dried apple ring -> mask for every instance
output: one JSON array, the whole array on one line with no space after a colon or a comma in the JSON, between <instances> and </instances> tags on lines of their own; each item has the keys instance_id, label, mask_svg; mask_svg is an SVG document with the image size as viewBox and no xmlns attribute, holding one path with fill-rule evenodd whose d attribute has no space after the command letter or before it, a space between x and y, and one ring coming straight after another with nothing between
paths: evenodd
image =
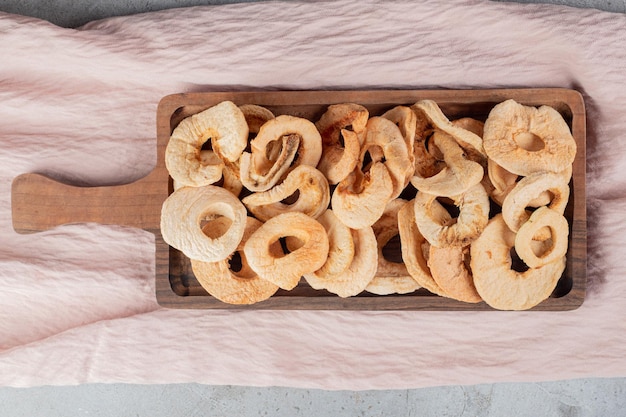
<instances>
[{"instance_id":1,"label":"dried apple ring","mask_svg":"<svg viewBox=\"0 0 626 417\"><path fill-rule=\"evenodd\" d=\"M365 141L361 150L361 155L360 159L362 163L366 152L370 153L374 162L382 162L387 169L391 177L393 185L391 199L397 198L405 188L413 174L414 166L410 161L407 146L400 130L396 124L390 120L382 117L371 117L367 123Z\"/></svg>"},{"instance_id":2,"label":"dried apple ring","mask_svg":"<svg viewBox=\"0 0 626 417\"><path fill-rule=\"evenodd\" d=\"M220 169L220 178L216 181L213 182L213 184L219 181L222 177L224 173L224 165L222 160L211 150L200 150L199 156L200 162L202 166L207 167L212 166ZM174 190L190 185L183 183L181 183L175 179L173 179L173 188Z\"/></svg>"},{"instance_id":3,"label":"dried apple ring","mask_svg":"<svg viewBox=\"0 0 626 417\"><path fill-rule=\"evenodd\" d=\"M244 246L244 253L252 269L262 278L274 283L284 290L291 290L296 287L302 276L320 269L326 261L329 250L329 242L327 234L323 226L314 219L302 213L296 212L288 212L271 218L252 234ZM293 237L303 242L301 247L281 256L273 252L272 245L286 237Z\"/></svg>"},{"instance_id":4,"label":"dried apple ring","mask_svg":"<svg viewBox=\"0 0 626 417\"><path fill-rule=\"evenodd\" d=\"M168 244L184 253L187 257L207 262L216 262L227 258L237 247L243 236L245 228L247 214L245 206L231 193L223 188L209 185L202 187L183 187L173 192L164 202L162 208L160 225L162 237ZM222 234L207 236L203 231L201 225L204 220L225 217L229 219L230 227Z\"/></svg>"},{"instance_id":5,"label":"dried apple ring","mask_svg":"<svg viewBox=\"0 0 626 417\"><path fill-rule=\"evenodd\" d=\"M253 304L267 299L276 293L278 286L266 280L262 279L250 268L243 252L243 247L249 236L261 226L261 222L251 217L247 217L245 230L241 241L233 254L226 259L216 262L205 262L192 259L191 264L194 275L202 287L212 296L225 303L238 305ZM230 258L236 253L240 256L241 262L241 268L235 272L230 266ZM206 233L210 233L207 229Z\"/></svg>"},{"instance_id":6,"label":"dried apple ring","mask_svg":"<svg viewBox=\"0 0 626 417\"><path fill-rule=\"evenodd\" d=\"M309 274L304 274L304 277L311 287L319 290L324 289L343 298L354 296L362 292L376 274L378 253L375 235L371 227L367 227L357 230L351 229L341 223L336 217L331 210L327 210L318 220L324 227L328 234L330 245L328 258L325 264L318 270Z\"/></svg>"},{"instance_id":7,"label":"dried apple ring","mask_svg":"<svg viewBox=\"0 0 626 417\"><path fill-rule=\"evenodd\" d=\"M286 115L280 115L262 125L256 137L250 142L251 152L244 152L241 157L240 164L240 173L242 181L245 187L252 191L266 191L280 181L289 170L298 165L304 165L317 166L321 156L322 150L321 137L314 124L307 119ZM276 141L283 144L279 153L275 151L276 147L270 144ZM280 156L277 157L268 157L269 150Z\"/></svg>"},{"instance_id":8,"label":"dried apple ring","mask_svg":"<svg viewBox=\"0 0 626 417\"><path fill-rule=\"evenodd\" d=\"M450 123L455 127L463 129L472 133L481 139L481 146L482 144L482 138L484 130L484 123L476 119L469 117L463 117L463 118L452 120ZM481 163L481 165L486 166L487 156L483 149L478 151L473 144L476 139L472 136L474 142L468 143L463 141L463 136L456 136L455 138L459 144L467 153L470 160Z\"/></svg>"},{"instance_id":9,"label":"dried apple ring","mask_svg":"<svg viewBox=\"0 0 626 417\"><path fill-rule=\"evenodd\" d=\"M388 203L383 214L380 218L372 227L376 237L378 254L378 264L375 276L369 283L365 289L368 292L379 295L398 294L404 294L412 292L420 288L419 284L409 273L404 263L393 262L386 259L383 253L383 249L389 242L393 238L399 235L398 216L398 212L408 201L401 199L394 199Z\"/></svg>"},{"instance_id":10,"label":"dried apple ring","mask_svg":"<svg viewBox=\"0 0 626 417\"><path fill-rule=\"evenodd\" d=\"M253 134L257 134L260 130L261 126L267 122L276 117L270 110L265 107L253 104L244 104L239 107L242 112L244 116L249 129L249 133Z\"/></svg>"},{"instance_id":11,"label":"dried apple ring","mask_svg":"<svg viewBox=\"0 0 626 417\"><path fill-rule=\"evenodd\" d=\"M562 214L545 206L543 206L534 211L526 222L519 229L515 237L515 249L518 256L531 268L536 268L552 262L565 256L567 251L569 230L568 222ZM550 228L550 239L552 243L549 248L543 248L542 253L539 257L533 249L532 245L534 236L544 227Z\"/></svg>"},{"instance_id":12,"label":"dried apple ring","mask_svg":"<svg viewBox=\"0 0 626 417\"><path fill-rule=\"evenodd\" d=\"M428 145L434 131L427 117L421 110L411 107L416 117L416 134L413 142L414 164L414 177L422 180L433 176L440 172L445 166L445 162L435 157L429 152Z\"/></svg>"},{"instance_id":13,"label":"dried apple ring","mask_svg":"<svg viewBox=\"0 0 626 417\"><path fill-rule=\"evenodd\" d=\"M208 185L217 182L222 176L222 163L204 165L201 160L200 153L205 142L210 139L213 149L219 156L231 161L236 160L247 145L248 129L244 116L237 106L229 101L224 101L201 112L183 119L172 132L165 153L165 161L167 169L173 179L181 185L194 186Z\"/></svg>"},{"instance_id":14,"label":"dried apple ring","mask_svg":"<svg viewBox=\"0 0 626 417\"><path fill-rule=\"evenodd\" d=\"M479 120L469 117L461 117L463 118L456 119L451 121L451 124L456 127L469 131L481 138L482 138L484 130L484 123Z\"/></svg>"},{"instance_id":15,"label":"dried apple ring","mask_svg":"<svg viewBox=\"0 0 626 417\"><path fill-rule=\"evenodd\" d=\"M472 146L457 138L457 141L467 154L467 158L478 163L483 167L484 174L481 182L489 195L491 195L494 189L493 185L487 171L488 167L488 160L483 148L483 154ZM479 137L482 138L484 130L484 122L478 120L470 117L463 117L463 118L452 120L451 123L455 126L464 129L473 133Z\"/></svg>"},{"instance_id":16,"label":"dried apple ring","mask_svg":"<svg viewBox=\"0 0 626 417\"><path fill-rule=\"evenodd\" d=\"M334 144L339 140L339 136L340 131L346 129L359 134L361 145L365 138L360 134L364 133L369 116L369 112L364 106L354 103L341 103L337 104L329 105L325 112L316 123L316 126L319 131L323 141L323 145Z\"/></svg>"},{"instance_id":17,"label":"dried apple ring","mask_svg":"<svg viewBox=\"0 0 626 417\"><path fill-rule=\"evenodd\" d=\"M407 273L407 276L381 275L380 276L378 270L375 276L369 283L365 289L367 292L378 295L403 294L412 293L420 288L419 284Z\"/></svg>"},{"instance_id":18,"label":"dried apple ring","mask_svg":"<svg viewBox=\"0 0 626 417\"><path fill-rule=\"evenodd\" d=\"M435 131L432 136L431 140L439 149L443 153L443 157L446 165L440 172L431 177L425 178L415 175L410 180L414 187L420 191L439 196L451 197L463 193L476 184L480 183L484 176L484 168L478 163L467 159L464 151L451 136L441 131Z\"/></svg>"},{"instance_id":19,"label":"dried apple ring","mask_svg":"<svg viewBox=\"0 0 626 417\"><path fill-rule=\"evenodd\" d=\"M409 273L419 285L434 294L442 296L447 296L442 288L437 284L433 278L427 263L430 245L420 232L415 221L414 206L414 202L412 199L400 209L398 213L398 226L401 243L402 258Z\"/></svg>"},{"instance_id":20,"label":"dried apple ring","mask_svg":"<svg viewBox=\"0 0 626 417\"><path fill-rule=\"evenodd\" d=\"M484 147L488 156L508 171L520 175L526 176L539 171L559 172L564 170L573 163L576 152L576 143L567 124L559 112L550 106L532 107L522 105L510 99L495 106L491 111L485 123L484 132Z\"/></svg>"},{"instance_id":21,"label":"dried apple ring","mask_svg":"<svg viewBox=\"0 0 626 417\"><path fill-rule=\"evenodd\" d=\"M251 149L258 155L253 161L251 153L244 152L241 157L240 162L240 178L243 185L250 191L265 191L271 188L278 183L285 173L289 170L298 150L300 142L300 137L296 135L288 135L280 138L280 150L277 157L270 159L266 156L266 151L261 147L269 144L265 143L261 144L253 139L252 143L257 147Z\"/></svg>"},{"instance_id":22,"label":"dried apple ring","mask_svg":"<svg viewBox=\"0 0 626 417\"><path fill-rule=\"evenodd\" d=\"M499 165L491 159L489 159L488 164L487 171L492 184L493 184L493 189L490 194L493 200L501 206L508 193L516 186L520 176L519 176L508 171ZM552 197L548 191L544 191L528 203L528 207L538 207L546 205L550 203ZM563 171L558 173L558 175L562 176L564 182L568 184L574 171L571 165Z\"/></svg>"},{"instance_id":23,"label":"dried apple ring","mask_svg":"<svg viewBox=\"0 0 626 417\"><path fill-rule=\"evenodd\" d=\"M467 246L480 235L487 223L490 209L488 196L482 184L477 184L463 194L452 197L453 202L460 210L458 218L454 219L438 201L436 196L422 192L418 192L414 200L415 220L420 231L430 244L438 247L451 246Z\"/></svg>"},{"instance_id":24,"label":"dried apple ring","mask_svg":"<svg viewBox=\"0 0 626 417\"><path fill-rule=\"evenodd\" d=\"M469 262L470 246L457 246L437 247L431 245L429 251L428 266L434 280L444 292L447 297L469 303L479 303L482 299L474 286L472 274L469 268Z\"/></svg>"},{"instance_id":25,"label":"dried apple ring","mask_svg":"<svg viewBox=\"0 0 626 417\"><path fill-rule=\"evenodd\" d=\"M326 111L315 124L322 138L322 155L317 168L327 177L329 184L336 184L348 176L358 164L361 146L364 141L365 129L369 114L368 110L363 106L353 103L342 103L329 106Z\"/></svg>"},{"instance_id":26,"label":"dried apple ring","mask_svg":"<svg viewBox=\"0 0 626 417\"><path fill-rule=\"evenodd\" d=\"M240 195L243 188L243 185L239 177L239 172L230 169L226 167L223 171L223 182L222 187L230 192L234 195L238 197Z\"/></svg>"},{"instance_id":27,"label":"dried apple ring","mask_svg":"<svg viewBox=\"0 0 626 417\"><path fill-rule=\"evenodd\" d=\"M250 104L244 104L239 107L245 119L248 126L248 139L250 140L253 136L257 134L261 126L266 122L274 117L273 113L269 110L261 106ZM236 159L230 160L217 153L224 164L223 171L224 184L223 187L227 188L236 195L238 196L243 188L240 175L240 159L241 153ZM276 146L276 148L279 154L282 146Z\"/></svg>"},{"instance_id":28,"label":"dried apple ring","mask_svg":"<svg viewBox=\"0 0 626 417\"><path fill-rule=\"evenodd\" d=\"M422 111L430 121L433 126L454 138L462 147L466 148L470 147L484 157L488 156L487 155L483 146L483 141L482 137L473 132L451 122L445 115L435 101L431 100L420 100L412 106L414 111Z\"/></svg>"},{"instance_id":29,"label":"dried apple ring","mask_svg":"<svg viewBox=\"0 0 626 417\"><path fill-rule=\"evenodd\" d=\"M300 165L288 174L283 182L264 192L251 194L241 200L253 215L261 221L265 221L279 214L291 211L298 211L314 218L318 217L327 210L330 200L330 192L328 182L322 173L315 168L307 165ZM293 194L298 191L297 200L291 204L281 202Z\"/></svg>"},{"instance_id":30,"label":"dried apple ring","mask_svg":"<svg viewBox=\"0 0 626 417\"><path fill-rule=\"evenodd\" d=\"M413 167L415 162L414 143L417 126L417 117L411 108L404 106L397 106L384 113L381 117L388 119L398 126L406 144L410 162Z\"/></svg>"},{"instance_id":31,"label":"dried apple ring","mask_svg":"<svg viewBox=\"0 0 626 417\"><path fill-rule=\"evenodd\" d=\"M338 184L331 196L331 206L336 216L347 226L353 229L359 229L373 225L382 214L388 201L390 201L393 190L393 182L387 169L380 161L372 164L366 173L361 172L359 168L355 169L349 176Z\"/></svg>"},{"instance_id":32,"label":"dried apple ring","mask_svg":"<svg viewBox=\"0 0 626 417\"><path fill-rule=\"evenodd\" d=\"M377 267L377 250L376 239L370 226L358 230L350 229L351 234L354 247L354 256L351 263L345 270L338 274L321 276L320 275L304 274L305 278L312 288L317 289L324 289L343 298L354 296L364 291L368 284L375 276Z\"/></svg>"},{"instance_id":33,"label":"dried apple ring","mask_svg":"<svg viewBox=\"0 0 626 417\"><path fill-rule=\"evenodd\" d=\"M243 186L239 179L238 172L236 176L228 167L224 166L222 170L222 187L234 194L232 195L238 196L243 188ZM201 150L200 155L201 162L204 166L213 165L222 165L223 163L221 159L211 150ZM175 180L173 180L173 189L176 190L185 186L187 186L179 183ZM218 185L219 181L218 181L212 185Z\"/></svg>"},{"instance_id":34,"label":"dried apple ring","mask_svg":"<svg viewBox=\"0 0 626 417\"><path fill-rule=\"evenodd\" d=\"M537 268L531 268L523 272L518 272L510 268L512 264L510 253L515 244L515 233L510 230L505 223L501 214L497 214L489 223L478 239L472 243L470 264L476 289L485 302L493 308L503 310L525 310L535 306L549 297L555 288L565 268L566 261L565 256L561 258Z\"/></svg>"},{"instance_id":35,"label":"dried apple ring","mask_svg":"<svg viewBox=\"0 0 626 417\"><path fill-rule=\"evenodd\" d=\"M344 225L334 214L332 210L328 209L317 219L327 232L329 240L329 252L327 260L323 266L309 275L320 276L333 276L341 273L351 264L354 257L354 243L352 238L351 229Z\"/></svg>"},{"instance_id":36,"label":"dried apple ring","mask_svg":"<svg viewBox=\"0 0 626 417\"><path fill-rule=\"evenodd\" d=\"M330 184L336 184L347 177L355 168L359 161L360 146L358 134L352 131L344 129L340 132L344 145L338 144L325 146L320 162L317 167L325 176Z\"/></svg>"},{"instance_id":37,"label":"dried apple ring","mask_svg":"<svg viewBox=\"0 0 626 417\"><path fill-rule=\"evenodd\" d=\"M492 199L501 206L508 193L516 186L519 175L511 173L499 165L492 159L488 159L487 173L494 188L491 193Z\"/></svg>"},{"instance_id":38,"label":"dried apple ring","mask_svg":"<svg viewBox=\"0 0 626 417\"><path fill-rule=\"evenodd\" d=\"M520 177L516 174L510 172L496 163L493 159L488 159L487 172L490 180L493 186L490 195L495 202L502 205L504 199L515 186ZM520 135L516 137L518 145L525 149L533 149L538 150L536 142L531 136L524 135ZM550 200L549 193L545 192L528 204L532 207L537 207L548 204ZM568 176L566 182L568 182L572 172L572 168L570 164L568 169L565 170L563 174ZM566 173L569 168L569 174Z\"/></svg>"},{"instance_id":39,"label":"dried apple ring","mask_svg":"<svg viewBox=\"0 0 626 417\"><path fill-rule=\"evenodd\" d=\"M316 167L320 160L322 152L322 139L314 123L304 118L286 115L280 115L264 123L260 129L257 136L254 140L263 143L268 143L283 136L294 134L301 138L296 159L293 162L293 166L306 165ZM256 157L255 148L251 142L253 157Z\"/></svg>"},{"instance_id":40,"label":"dried apple ring","mask_svg":"<svg viewBox=\"0 0 626 417\"><path fill-rule=\"evenodd\" d=\"M537 172L521 179L505 198L502 205L502 212L504 221L513 232L517 232L522 224L527 221L530 215L525 209L529 206L530 202L547 190L552 196L551 202L547 206L561 214L563 214L567 205L570 191L569 186L564 180L564 176L558 173L544 172Z\"/></svg>"}]
</instances>

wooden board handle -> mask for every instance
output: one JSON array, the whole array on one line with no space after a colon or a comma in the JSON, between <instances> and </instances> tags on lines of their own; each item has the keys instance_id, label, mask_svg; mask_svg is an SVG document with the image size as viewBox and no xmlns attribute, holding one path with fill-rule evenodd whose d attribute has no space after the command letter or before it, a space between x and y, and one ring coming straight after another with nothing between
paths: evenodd
<instances>
[{"instance_id":1,"label":"wooden board handle","mask_svg":"<svg viewBox=\"0 0 626 417\"><path fill-rule=\"evenodd\" d=\"M156 171L134 183L116 186L81 187L64 184L39 174L24 174L15 178L12 184L12 219L14 229L20 233L30 233L47 230L63 224L92 222L135 227L150 230L159 230L161 205L167 196L167 177Z\"/></svg>"}]
</instances>

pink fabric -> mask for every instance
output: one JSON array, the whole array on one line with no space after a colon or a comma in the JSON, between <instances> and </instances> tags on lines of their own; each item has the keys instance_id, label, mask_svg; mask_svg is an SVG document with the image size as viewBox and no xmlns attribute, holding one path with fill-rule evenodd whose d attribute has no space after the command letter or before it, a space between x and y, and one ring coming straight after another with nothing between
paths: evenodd
<instances>
[{"instance_id":1,"label":"pink fabric","mask_svg":"<svg viewBox=\"0 0 626 417\"><path fill-rule=\"evenodd\" d=\"M626 376L626 301L625 259L626 163L626 76L626 16L585 9L475 1L392 1L341 0L317 2L271 2L179 9L97 21L73 31L34 19L0 13L0 110L0 386L58 385L102 382L270 385L334 389L408 388L440 385ZM585 95L588 117L589 292L583 306L572 312L492 312L182 311L159 308L154 297L153 235L139 230L94 224L64 226L36 235L18 235L11 227L10 194L12 178L24 172L42 172L70 182L97 185L131 182L150 172L155 158L155 111L160 98L171 93L232 89L409 88L491 88L528 86L576 88Z\"/></svg>"}]
</instances>

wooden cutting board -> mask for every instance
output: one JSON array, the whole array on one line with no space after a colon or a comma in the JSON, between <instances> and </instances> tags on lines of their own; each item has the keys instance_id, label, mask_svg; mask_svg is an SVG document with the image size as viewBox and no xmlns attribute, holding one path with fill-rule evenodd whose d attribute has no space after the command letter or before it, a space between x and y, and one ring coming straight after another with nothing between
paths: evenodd
<instances>
[{"instance_id":1,"label":"wooden cutting board","mask_svg":"<svg viewBox=\"0 0 626 417\"><path fill-rule=\"evenodd\" d=\"M157 162L153 171L144 178L127 185L88 187L63 184L36 173L26 173L15 178L12 185L12 216L14 229L20 233L32 233L71 223L93 222L141 228L155 234L156 299L163 307L201 309L335 309L360 310L490 310L485 303L469 304L433 295L424 290L404 295L379 296L365 293L345 299L323 291L312 290L304 280L292 291L281 290L268 300L251 306L230 306L208 295L195 279L188 259L163 241L159 228L161 205L173 188L164 163L165 148L172 130L182 119L225 100L240 104L252 103L268 107L275 115L286 114L317 120L329 104L347 102L358 103L367 107L371 115L379 115L395 105L410 105L421 99L434 99L449 118L472 117L484 121L493 105L510 98L528 106L550 105L558 110L569 124L578 147L573 167L570 201L565 214L571 224L566 269L553 295L532 310L570 310L579 307L584 300L586 284L586 206L585 189L586 132L584 103L581 94L571 89L535 89L443 90L292 91L261 91L176 94L164 97L159 104L157 114Z\"/></svg>"}]
</instances>

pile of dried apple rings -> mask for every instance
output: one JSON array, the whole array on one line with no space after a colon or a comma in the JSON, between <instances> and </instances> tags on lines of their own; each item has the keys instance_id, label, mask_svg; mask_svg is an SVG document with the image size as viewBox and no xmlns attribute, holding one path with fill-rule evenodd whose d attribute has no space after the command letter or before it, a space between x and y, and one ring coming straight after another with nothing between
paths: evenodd
<instances>
[{"instance_id":1,"label":"pile of dried apple rings","mask_svg":"<svg viewBox=\"0 0 626 417\"><path fill-rule=\"evenodd\" d=\"M165 241L189 257L195 276L208 293L229 304L252 304L268 299L280 289L292 290L304 279L313 288L349 298L365 291L379 295L411 293L422 287L434 294L470 303L483 301L495 309L520 310L531 308L550 296L564 270L570 226L564 216L576 147L568 125L558 111L548 106L529 107L509 99L494 106L484 122L466 117L450 121L434 100L422 100L409 106L398 105L379 115L371 115L365 106L355 103L330 104L317 121L289 115L275 115L267 108L253 104L237 105L227 100L182 120L173 131L166 150L166 164L175 188L163 205L161 229ZM401 259L387 259L386 246L399 236ZM512 254L523 263L523 268L512 268Z\"/></svg>"}]
</instances>

